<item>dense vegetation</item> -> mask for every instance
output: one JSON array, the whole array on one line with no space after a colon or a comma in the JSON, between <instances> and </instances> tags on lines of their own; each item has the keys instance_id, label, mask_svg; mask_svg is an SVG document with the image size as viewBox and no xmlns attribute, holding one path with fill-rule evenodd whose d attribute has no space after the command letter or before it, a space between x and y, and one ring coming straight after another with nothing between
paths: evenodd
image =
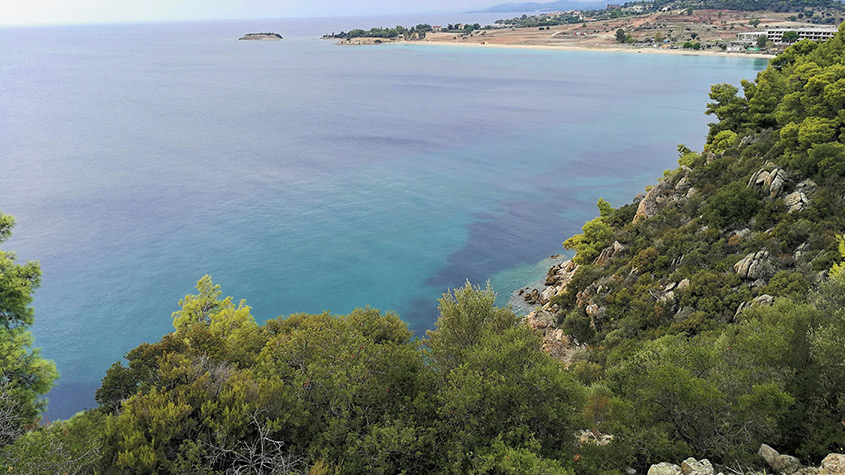
<instances>
[{"instance_id":1,"label":"dense vegetation","mask_svg":"<svg viewBox=\"0 0 845 475\"><path fill-rule=\"evenodd\" d=\"M374 27L368 30L358 29L354 29L347 32L333 33L324 35L324 38L351 39L365 37L392 39L401 37L408 40L415 39L424 39L427 33L433 30L432 25L426 24L419 24L408 29L400 25L392 28Z\"/></svg>"},{"instance_id":2,"label":"dense vegetation","mask_svg":"<svg viewBox=\"0 0 845 475\"><path fill-rule=\"evenodd\" d=\"M578 15L567 13L561 13L557 14L551 14L529 15L524 14L521 16L508 19L498 19L494 23L500 25L504 25L512 27L533 27L562 25L579 23L583 22L583 18Z\"/></svg>"},{"instance_id":3,"label":"dense vegetation","mask_svg":"<svg viewBox=\"0 0 845 475\"><path fill-rule=\"evenodd\" d=\"M680 146L679 169L669 171L643 200L613 210L600 201L601 216L583 226L585 232L566 241L580 266L567 288L550 303L562 328L588 346L577 355L571 368L584 383L605 386L620 408L637 408L628 415L610 419L601 428L629 441L632 460L676 459L693 453L722 461L747 460L761 442L775 444L810 461L845 447L845 380L841 370L845 357L840 335L844 329L842 298L845 282L841 274L826 275L845 249L837 236L845 227L845 112L845 45L841 34L826 43L799 42L774 60L755 82L743 81L743 94L727 83L713 86L706 112L716 117L702 154ZM616 241L625 250L609 257L602 252Z\"/></svg>"},{"instance_id":4,"label":"dense vegetation","mask_svg":"<svg viewBox=\"0 0 845 475\"><path fill-rule=\"evenodd\" d=\"M36 263L17 264L12 253L0 253L0 343L3 375L0 390L0 458L11 473L621 473L626 467L645 468L652 463L694 456L729 464L752 464L761 441L814 463L829 452L845 452L845 247L841 234L845 228L845 43L842 34L823 44L801 41L772 61L753 83L713 85L706 111L716 118L701 154L680 145L679 169L670 171L643 197L617 209L600 199L598 216L565 243L579 267L546 308L553 322L573 339L568 368L541 350L542 336L507 309L495 308L493 291L468 285L442 296L435 330L416 340L398 316L367 308L344 315L293 315L256 324L243 300L237 304L206 276L197 283L197 294L184 297L173 317L174 330L157 342L141 344L108 370L95 397L100 406L49 426L37 426L38 400L55 376L55 370L30 349L31 293L40 278ZM0 214L0 241L9 237L12 219Z\"/></svg>"},{"instance_id":5,"label":"dense vegetation","mask_svg":"<svg viewBox=\"0 0 845 475\"><path fill-rule=\"evenodd\" d=\"M595 20L605 20L646 13L662 12L666 7L672 11L682 10L691 15L696 10L714 9L752 12L765 11L797 13L793 20L803 19L815 24L835 24L845 10L845 6L837 0L655 0L626 2L622 4L609 4L608 8L597 10L585 10L580 13ZM529 27L563 25L584 22L583 16L573 12L556 12L523 16L498 20L494 23L515 27Z\"/></svg>"},{"instance_id":6,"label":"dense vegetation","mask_svg":"<svg viewBox=\"0 0 845 475\"><path fill-rule=\"evenodd\" d=\"M31 349L32 336L27 328L33 323L32 292L40 285L41 272L37 262L17 263L15 253L0 251L0 446L7 444L13 440L26 428L31 426L43 408L44 402L37 397L48 391L57 375L54 364L41 358L36 350ZM0 245L10 237L14 221L11 216L0 213Z\"/></svg>"},{"instance_id":7,"label":"dense vegetation","mask_svg":"<svg viewBox=\"0 0 845 475\"><path fill-rule=\"evenodd\" d=\"M582 423L583 388L558 362L541 351L538 337L509 310L495 309L493 291L467 286L443 297L437 327L421 344L397 316L365 308L346 315L295 315L257 325L243 301L237 305L206 277L197 284L198 294L186 296L174 317L174 331L155 344L144 344L127 354L128 365L115 364L108 370L96 397L101 407L59 424L29 432L6 451L6 462L18 472L124 473L302 473L411 473L530 472L565 473L558 460L570 459L575 448L572 434Z\"/></svg>"}]
</instances>

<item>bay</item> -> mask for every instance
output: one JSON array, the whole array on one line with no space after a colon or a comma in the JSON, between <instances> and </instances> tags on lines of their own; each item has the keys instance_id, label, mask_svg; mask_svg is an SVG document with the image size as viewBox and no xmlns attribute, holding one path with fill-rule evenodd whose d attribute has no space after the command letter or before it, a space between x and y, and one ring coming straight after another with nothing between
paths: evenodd
<instances>
[{"instance_id":1,"label":"bay","mask_svg":"<svg viewBox=\"0 0 845 475\"><path fill-rule=\"evenodd\" d=\"M701 148L709 119L703 113L710 84L751 79L767 62L745 58L411 45L341 47L317 38L324 33L360 27L475 21L489 23L496 15L438 17L315 19L0 29L0 208L18 219L13 237L3 248L41 262L44 278L36 294L35 344L56 363L62 376L50 396L48 419L63 418L94 404L93 393L108 366L140 343L155 341L171 329L171 314L200 277L209 273L228 296L246 299L258 321L298 312L346 312L366 305L399 313L419 336L434 325L437 297L449 288L492 280L503 304L512 290L536 278L540 259L562 251L560 243L598 213L594 203L601 197L619 207L676 163L676 144ZM234 39L253 31L277 31L287 38L278 42L242 42Z\"/></svg>"}]
</instances>

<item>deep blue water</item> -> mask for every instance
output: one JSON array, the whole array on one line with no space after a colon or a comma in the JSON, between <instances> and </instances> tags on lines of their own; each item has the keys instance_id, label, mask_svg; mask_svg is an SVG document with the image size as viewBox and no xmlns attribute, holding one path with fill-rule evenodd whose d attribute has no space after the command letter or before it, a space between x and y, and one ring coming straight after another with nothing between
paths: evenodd
<instances>
[{"instance_id":1,"label":"deep blue water","mask_svg":"<svg viewBox=\"0 0 845 475\"><path fill-rule=\"evenodd\" d=\"M0 29L0 208L18 218L14 236L3 249L17 251L21 259L39 259L45 276L36 297L35 341L63 374L50 397L49 418L65 417L93 404L93 393L108 366L141 342L154 341L171 329L171 314L200 277L210 273L228 296L246 299L258 321L295 312L346 311L365 305L398 312L418 333L433 326L437 297L448 288L490 279L503 298L543 269L535 263L562 250L560 243L596 214L598 197L623 205L675 163L678 142L701 148L708 119L703 113L710 84L752 78L766 61L736 58L393 45L343 48L315 38L328 31L438 19L356 19L10 29ZM283 42L235 42L242 33L267 30L283 33Z\"/></svg>"}]
</instances>

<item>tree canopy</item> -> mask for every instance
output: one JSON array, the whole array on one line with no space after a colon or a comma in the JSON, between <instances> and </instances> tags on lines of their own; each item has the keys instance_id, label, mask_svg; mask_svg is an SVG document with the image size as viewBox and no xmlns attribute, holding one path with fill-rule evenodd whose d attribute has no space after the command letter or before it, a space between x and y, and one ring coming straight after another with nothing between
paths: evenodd
<instances>
[{"instance_id":1,"label":"tree canopy","mask_svg":"<svg viewBox=\"0 0 845 475\"><path fill-rule=\"evenodd\" d=\"M0 250L0 346L0 447L13 441L25 427L36 423L46 401L38 397L49 391L57 374L54 364L40 357L39 350L32 348L33 338L28 328L33 322L34 311L31 306L34 290L40 285L41 273L38 262L18 263L14 252ZM0 212L0 245L9 239L15 222L13 217Z\"/></svg>"}]
</instances>

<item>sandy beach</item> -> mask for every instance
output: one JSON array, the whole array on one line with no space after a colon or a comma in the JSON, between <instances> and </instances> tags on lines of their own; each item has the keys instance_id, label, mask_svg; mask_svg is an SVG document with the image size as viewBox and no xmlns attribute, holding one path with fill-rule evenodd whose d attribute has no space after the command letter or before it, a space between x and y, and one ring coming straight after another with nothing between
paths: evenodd
<instances>
[{"instance_id":1,"label":"sandy beach","mask_svg":"<svg viewBox=\"0 0 845 475\"><path fill-rule=\"evenodd\" d=\"M669 49L646 47L603 46L547 45L517 44L506 44L463 42L425 41L407 41L389 42L384 44L400 45L404 44L465 47L496 48L557 50L593 52L638 53L696 56L720 56L769 59L775 57L775 54L759 53L732 52L713 50Z\"/></svg>"}]
</instances>

